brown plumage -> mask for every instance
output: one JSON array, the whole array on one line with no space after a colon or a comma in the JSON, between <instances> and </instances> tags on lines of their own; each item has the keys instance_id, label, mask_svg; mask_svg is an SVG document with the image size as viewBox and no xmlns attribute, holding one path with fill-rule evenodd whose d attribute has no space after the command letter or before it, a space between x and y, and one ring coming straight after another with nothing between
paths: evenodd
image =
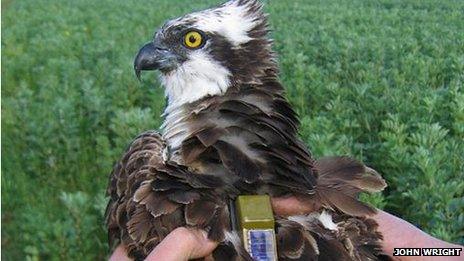
<instances>
[{"instance_id":1,"label":"brown plumage","mask_svg":"<svg viewBox=\"0 0 464 261\"><path fill-rule=\"evenodd\" d=\"M138 260L143 259L170 231L180 226L194 227L206 230L210 239L221 242L213 255L216 260L252 260L239 241L237 233L231 230L228 203L240 194L268 194L272 196L295 196L320 210L308 215L287 217L276 216L276 228L279 260L378 260L381 256L381 236L377 229L377 224L368 216L375 213L375 209L357 200L360 192L380 192L386 185L378 173L355 160L347 157L329 157L315 160L298 136L299 122L297 116L286 99L284 90L277 78L278 71L270 41L266 39L267 25L258 0L234 0L223 6L237 8L256 18L253 27L246 32L250 40L231 49L235 43L226 37L213 32L204 32L210 41L205 53L229 69L229 86L222 94L208 95L194 101L176 104L174 97L170 97L161 134L154 131L144 133L135 139L111 174L108 189L110 200L106 211L109 239L112 245L122 243L128 248L128 254ZM193 23L202 17L200 13L193 18L189 16L176 22L168 22L161 35L171 35L171 27ZM136 71L146 60L136 58ZM247 63L243 59L251 56L253 63Z\"/></svg>"}]
</instances>

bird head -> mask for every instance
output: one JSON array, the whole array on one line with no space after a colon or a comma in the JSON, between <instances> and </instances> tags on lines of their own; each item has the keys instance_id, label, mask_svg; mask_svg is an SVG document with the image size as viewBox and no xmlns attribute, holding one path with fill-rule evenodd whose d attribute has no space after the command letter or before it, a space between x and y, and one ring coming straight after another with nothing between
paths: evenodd
<instances>
[{"instance_id":1,"label":"bird head","mask_svg":"<svg viewBox=\"0 0 464 261\"><path fill-rule=\"evenodd\" d=\"M267 37L268 31L266 17L262 10L262 4L257 0L232 0L217 7L189 14L166 22L160 29L155 32L153 39L140 49L134 61L134 67L137 77L144 70L159 70L162 84L165 88L166 95L168 99L168 106L174 106L193 102L208 96L220 95L224 93L232 86L238 84L254 84L259 83L262 77L277 75L277 68L271 46L271 41Z\"/></svg>"}]
</instances>

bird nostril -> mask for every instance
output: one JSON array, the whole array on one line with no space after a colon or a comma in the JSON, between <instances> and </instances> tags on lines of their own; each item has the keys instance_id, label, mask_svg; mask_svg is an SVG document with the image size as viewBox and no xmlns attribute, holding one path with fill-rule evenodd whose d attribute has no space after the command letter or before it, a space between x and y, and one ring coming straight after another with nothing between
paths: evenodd
<instances>
[{"instance_id":1,"label":"bird nostril","mask_svg":"<svg viewBox=\"0 0 464 261\"><path fill-rule=\"evenodd\" d=\"M155 50L158 51L168 51L168 48L164 46L155 45Z\"/></svg>"}]
</instances>

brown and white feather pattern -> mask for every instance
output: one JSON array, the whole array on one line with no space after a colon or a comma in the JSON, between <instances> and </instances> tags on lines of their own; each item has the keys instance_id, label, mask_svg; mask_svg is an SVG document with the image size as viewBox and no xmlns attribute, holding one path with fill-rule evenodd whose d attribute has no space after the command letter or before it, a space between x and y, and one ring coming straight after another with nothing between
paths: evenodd
<instances>
[{"instance_id":1,"label":"brown and white feather pattern","mask_svg":"<svg viewBox=\"0 0 464 261\"><path fill-rule=\"evenodd\" d=\"M164 237L171 231L180 226L200 228L208 231L208 236L213 240L221 242L225 240L226 232L230 233L229 214L227 206L227 195L218 194L216 189L224 185L221 179L213 176L192 174L184 167L172 162L164 163L162 155L165 146L160 134L153 131L142 134L134 140L127 150L121 161L116 165L110 177L110 183L107 191L110 198L106 212L106 220L108 228L110 245L124 244L128 251L128 255L138 260L143 260ZM234 252L237 258L244 259L248 258L242 248L241 253ZM224 244L223 249L228 249L227 245Z\"/></svg>"},{"instance_id":2,"label":"brown and white feather pattern","mask_svg":"<svg viewBox=\"0 0 464 261\"><path fill-rule=\"evenodd\" d=\"M249 258L244 251L226 240L226 234L231 233L227 205L228 201L240 194L268 194L275 196L292 194L326 210L306 216L277 218L277 228L279 255L282 260L376 260L381 251L380 246L381 235L376 231L376 222L366 217L376 211L357 200L358 193L379 191L385 187L385 183L376 172L355 160L345 157L324 158L316 162L298 139L296 131L298 124L295 115L282 95L282 90L269 93L264 85L246 85L231 89L224 96L208 98L182 108L181 117L174 119L174 124L165 124L164 140L155 132L149 132L141 135L135 140L112 174L109 191L111 198L107 213L110 236L114 241L121 241L128 247L130 256L142 259L173 229L180 226L189 226L207 229L211 238L223 242L215 253L218 259L223 255L240 259ZM176 145L168 149L169 153L167 164L163 159L162 153L174 138Z\"/></svg>"},{"instance_id":3,"label":"brown and white feather pattern","mask_svg":"<svg viewBox=\"0 0 464 261\"><path fill-rule=\"evenodd\" d=\"M267 39L267 23L260 4L255 0L234 0L216 9L204 11L205 17L211 21L216 13L221 17L231 17L238 9L232 12L230 8L239 8L250 25L249 31L244 35L232 28L225 36L212 34L209 55L230 72L227 89L202 98L183 103L170 102L166 108L162 134L152 131L141 134L131 144L122 158L116 165L110 177L108 191L110 198L106 213L110 244L122 243L127 247L129 256L141 261L171 230L181 226L200 228L206 230L210 239L221 242L213 255L216 260L252 260L241 244L237 233L231 230L227 204L241 194L268 194L272 196L295 196L319 210L309 215L284 217L276 216L276 229L279 260L379 260L382 256L380 244L382 237L377 230L377 224L368 216L375 213L375 209L357 200L360 192L380 192L386 185L382 178L374 170L355 160L347 157L331 157L315 160L298 136L299 120L284 95L284 90L277 78L278 71L271 45L271 41ZM188 22L208 28L209 24L202 21L202 12L166 23L167 28ZM238 37L236 42L226 41L232 34ZM183 91L184 86L169 86Z\"/></svg>"}]
</instances>

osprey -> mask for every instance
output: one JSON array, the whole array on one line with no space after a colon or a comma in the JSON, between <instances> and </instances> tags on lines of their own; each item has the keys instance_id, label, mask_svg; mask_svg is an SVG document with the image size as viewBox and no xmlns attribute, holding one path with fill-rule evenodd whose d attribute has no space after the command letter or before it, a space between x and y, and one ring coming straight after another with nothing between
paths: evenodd
<instances>
[{"instance_id":1,"label":"osprey","mask_svg":"<svg viewBox=\"0 0 464 261\"><path fill-rule=\"evenodd\" d=\"M228 203L239 195L267 194L273 197L292 195L319 210L308 215L290 216L276 216L276 232L279 260L376 260L381 258L381 235L374 220L369 218L376 210L357 200L359 192L380 192L387 184L374 170L349 157L329 157L315 160L298 136L299 120L284 95L284 89L278 79L278 66L268 36L269 29L260 2L256 0L232 0L215 8L189 14L167 22L156 32L152 40L141 48L135 59L134 68L138 77L142 70L159 70L167 101L161 133L150 131L142 134L134 140L110 176L108 191L110 198L106 213L110 244L125 244L130 257L141 260L171 231L181 226L205 229L210 239L220 243L213 255L214 260L252 260L241 243L237 234L231 227Z\"/></svg>"}]
</instances>

